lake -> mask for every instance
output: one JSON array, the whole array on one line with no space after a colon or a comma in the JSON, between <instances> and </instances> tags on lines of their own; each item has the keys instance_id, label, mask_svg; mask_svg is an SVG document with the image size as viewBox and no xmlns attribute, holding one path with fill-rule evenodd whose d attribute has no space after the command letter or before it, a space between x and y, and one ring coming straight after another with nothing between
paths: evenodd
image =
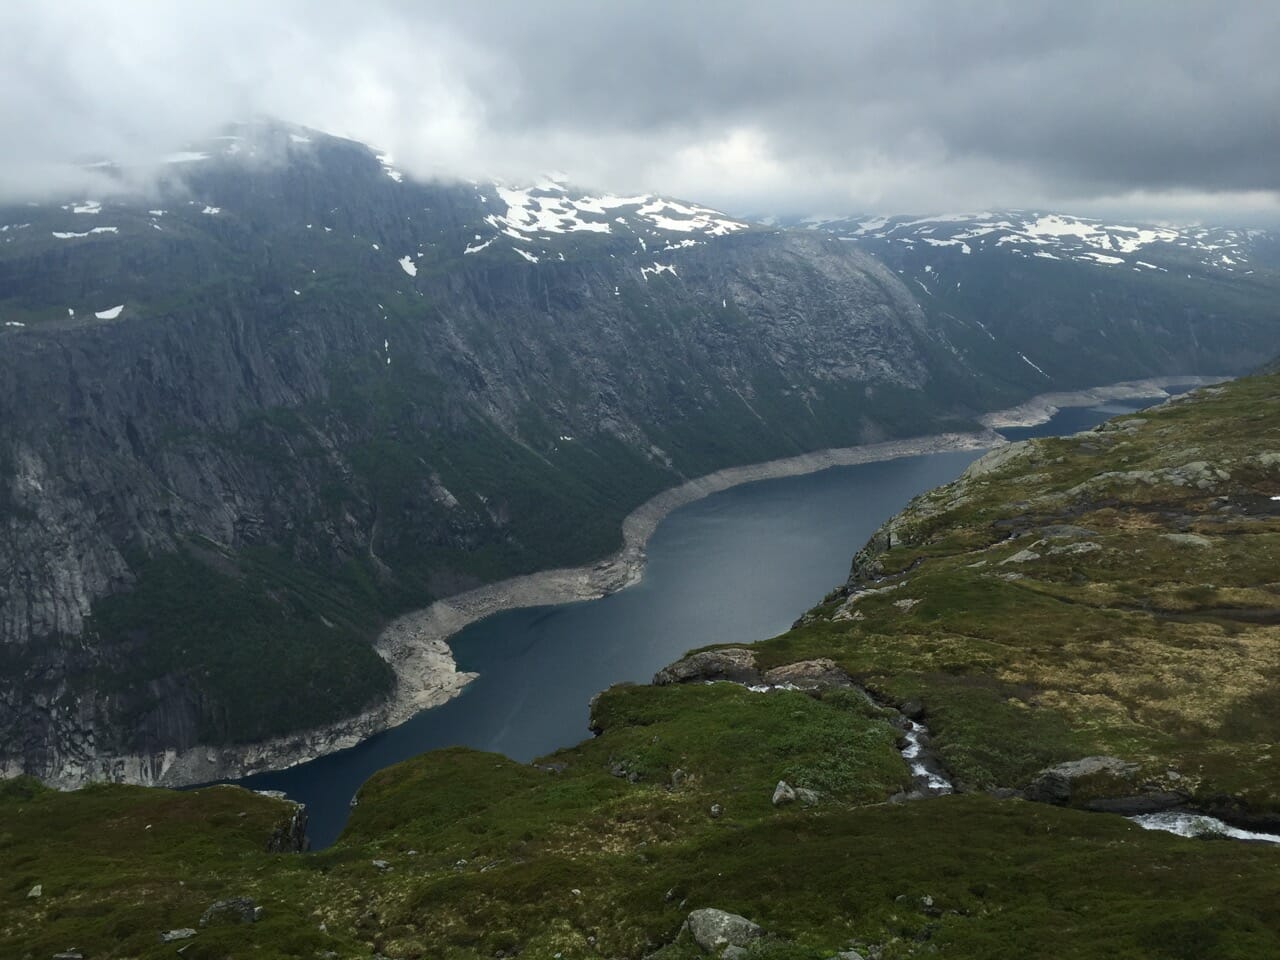
<instances>
[{"instance_id":1,"label":"lake","mask_svg":"<svg viewBox=\"0 0 1280 960\"><path fill-rule=\"evenodd\" d=\"M876 528L917 494L956 478L982 451L958 451L830 469L804 476L761 481L729 489L678 509L661 522L647 546L648 563L639 585L597 600L503 612L471 625L449 640L460 670L480 673L459 697L351 748L284 771L255 775L236 782L254 790L281 790L308 807L313 848L333 843L347 818L350 800L364 781L379 769L434 748L463 745L527 761L587 738L588 702L597 691L623 681L647 682L656 671L691 649L713 643L749 643L779 634L846 578L852 557ZM1066 408L1045 425L1001 431L1011 439L1076 432L1151 401L1113 401L1095 408Z\"/></svg>"}]
</instances>

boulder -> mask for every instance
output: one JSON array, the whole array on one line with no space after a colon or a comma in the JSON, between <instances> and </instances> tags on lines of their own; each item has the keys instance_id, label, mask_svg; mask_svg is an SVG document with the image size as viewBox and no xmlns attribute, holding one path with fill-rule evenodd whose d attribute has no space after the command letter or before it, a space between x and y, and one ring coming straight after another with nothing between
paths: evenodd
<instances>
[{"instance_id":1,"label":"boulder","mask_svg":"<svg viewBox=\"0 0 1280 960\"><path fill-rule=\"evenodd\" d=\"M42 897L42 884L35 884L30 890L26 896L31 899Z\"/></svg>"},{"instance_id":2,"label":"boulder","mask_svg":"<svg viewBox=\"0 0 1280 960\"><path fill-rule=\"evenodd\" d=\"M821 794L814 790L806 788L795 788L795 794L800 803L805 806L813 806L818 804L821 799Z\"/></svg>"},{"instance_id":3,"label":"boulder","mask_svg":"<svg viewBox=\"0 0 1280 960\"><path fill-rule=\"evenodd\" d=\"M242 896L216 901L204 911L198 923L202 927L222 923L253 923L261 918L262 908L258 907L252 898Z\"/></svg>"},{"instance_id":4,"label":"boulder","mask_svg":"<svg viewBox=\"0 0 1280 960\"><path fill-rule=\"evenodd\" d=\"M1093 756L1063 763L1043 770L1032 780L1026 791L1027 799L1039 802L1061 805L1070 803L1077 782L1086 778L1107 777L1122 780L1129 778L1137 771L1137 766L1115 757L1103 756Z\"/></svg>"},{"instance_id":5,"label":"boulder","mask_svg":"<svg viewBox=\"0 0 1280 960\"><path fill-rule=\"evenodd\" d=\"M797 793L791 786L784 781L780 780L775 788L772 797L772 804L777 807L795 802L797 798Z\"/></svg>"},{"instance_id":6,"label":"boulder","mask_svg":"<svg viewBox=\"0 0 1280 960\"><path fill-rule=\"evenodd\" d=\"M828 658L802 661L777 667L765 672L763 679L764 683L771 686L791 685L803 690L815 690L833 687L854 687L854 683L847 673Z\"/></svg>"},{"instance_id":7,"label":"boulder","mask_svg":"<svg viewBox=\"0 0 1280 960\"><path fill-rule=\"evenodd\" d=\"M194 928L179 928L167 931L163 931L159 933L159 942L163 944L184 940L196 936L197 932Z\"/></svg>"},{"instance_id":8,"label":"boulder","mask_svg":"<svg viewBox=\"0 0 1280 960\"><path fill-rule=\"evenodd\" d=\"M740 648L727 648L718 650L704 651L692 654L660 670L653 679L654 685L727 680L734 682L754 685L761 683L761 676L755 665L755 656L752 651Z\"/></svg>"},{"instance_id":9,"label":"boulder","mask_svg":"<svg viewBox=\"0 0 1280 960\"><path fill-rule=\"evenodd\" d=\"M689 914L686 925L695 942L706 952L722 956L727 947L746 948L751 942L760 938L764 934L761 927L741 916L714 908L702 908Z\"/></svg>"}]
</instances>

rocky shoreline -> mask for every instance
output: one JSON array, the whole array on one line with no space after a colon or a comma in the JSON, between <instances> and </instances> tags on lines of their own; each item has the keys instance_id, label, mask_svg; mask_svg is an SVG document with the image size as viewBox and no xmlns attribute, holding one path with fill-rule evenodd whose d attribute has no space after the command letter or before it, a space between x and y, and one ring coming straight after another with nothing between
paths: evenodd
<instances>
[{"instance_id":1,"label":"rocky shoreline","mask_svg":"<svg viewBox=\"0 0 1280 960\"><path fill-rule=\"evenodd\" d=\"M1063 408L1094 406L1111 400L1152 398L1169 395L1166 388L1176 386L1200 386L1216 384L1231 378L1199 376L1172 376L1129 381L1077 391L1069 391L1041 394L1015 407L986 414L979 421L986 427L993 430L1034 426L1047 422Z\"/></svg>"},{"instance_id":2,"label":"rocky shoreline","mask_svg":"<svg viewBox=\"0 0 1280 960\"><path fill-rule=\"evenodd\" d=\"M632 585L642 578L647 542L661 521L679 507L741 484L819 472L825 469L949 451L982 449L1006 444L995 428L1042 424L1062 407L1088 406L1114 399L1163 396L1168 385L1218 383L1222 378L1184 376L1132 381L1080 391L1040 395L1014 408L990 413L981 418L985 431L933 435L844 448L834 448L783 459L727 468L663 491L632 511L622 523L623 547L613 555L589 566L548 570L496 582L441 600L395 619L379 635L374 648L393 668L397 679L391 696L379 705L340 722L249 745L195 747L143 756L98 756L64 760L57 775L46 780L49 784L66 790L99 780L173 787L240 778L257 773L288 768L352 746L381 731L400 725L422 710L438 706L459 694L476 675L457 670L447 639L478 620L506 610L596 599Z\"/></svg>"}]
</instances>

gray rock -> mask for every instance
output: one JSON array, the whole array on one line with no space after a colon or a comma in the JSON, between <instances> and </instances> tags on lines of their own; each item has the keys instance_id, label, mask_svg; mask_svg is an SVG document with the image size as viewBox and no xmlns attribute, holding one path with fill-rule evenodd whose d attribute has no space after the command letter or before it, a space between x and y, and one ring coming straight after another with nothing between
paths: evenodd
<instances>
[{"instance_id":1,"label":"gray rock","mask_svg":"<svg viewBox=\"0 0 1280 960\"><path fill-rule=\"evenodd\" d=\"M718 803L713 803L709 809L709 816L713 819L717 819L723 814L723 807Z\"/></svg>"},{"instance_id":2,"label":"gray rock","mask_svg":"<svg viewBox=\"0 0 1280 960\"><path fill-rule=\"evenodd\" d=\"M775 788L772 797L772 804L776 807L795 802L797 798L796 790L784 781L780 780Z\"/></svg>"},{"instance_id":3,"label":"gray rock","mask_svg":"<svg viewBox=\"0 0 1280 960\"><path fill-rule=\"evenodd\" d=\"M262 908L257 906L252 898L242 896L216 901L204 911L198 923L202 927L219 923L252 923L260 919Z\"/></svg>"},{"instance_id":4,"label":"gray rock","mask_svg":"<svg viewBox=\"0 0 1280 960\"><path fill-rule=\"evenodd\" d=\"M1162 538L1177 545L1188 546L1199 548L1208 548L1213 546L1213 541L1206 537L1200 535L1189 533L1172 533L1168 534L1163 534Z\"/></svg>"},{"instance_id":5,"label":"gray rock","mask_svg":"<svg viewBox=\"0 0 1280 960\"><path fill-rule=\"evenodd\" d=\"M42 895L42 884L35 884L30 890L27 895L28 899L40 898Z\"/></svg>"},{"instance_id":6,"label":"gray rock","mask_svg":"<svg viewBox=\"0 0 1280 960\"><path fill-rule=\"evenodd\" d=\"M751 942L763 936L763 928L741 916L714 908L703 908L690 913L685 923L695 942L705 951L719 955L728 947L746 948Z\"/></svg>"},{"instance_id":7,"label":"gray rock","mask_svg":"<svg viewBox=\"0 0 1280 960\"><path fill-rule=\"evenodd\" d=\"M814 690L835 687L845 688L854 686L854 682L843 669L837 666L835 662L827 658L802 661L774 668L766 672L763 677L764 683L773 686L792 685L803 690Z\"/></svg>"},{"instance_id":8,"label":"gray rock","mask_svg":"<svg viewBox=\"0 0 1280 960\"><path fill-rule=\"evenodd\" d=\"M905 702L899 707L899 711L908 719L914 721L919 721L923 718L925 711L923 703L921 701L913 699Z\"/></svg>"},{"instance_id":9,"label":"gray rock","mask_svg":"<svg viewBox=\"0 0 1280 960\"><path fill-rule=\"evenodd\" d=\"M84 960L82 953L75 949L65 951L54 954L52 960Z\"/></svg>"},{"instance_id":10,"label":"gray rock","mask_svg":"<svg viewBox=\"0 0 1280 960\"><path fill-rule=\"evenodd\" d=\"M1036 776L1026 790L1027 799L1039 802L1062 805L1070 802L1075 781L1087 777L1102 774L1123 778L1131 777L1137 771L1137 766L1115 757L1103 756L1093 756L1063 763L1043 770Z\"/></svg>"},{"instance_id":11,"label":"gray rock","mask_svg":"<svg viewBox=\"0 0 1280 960\"><path fill-rule=\"evenodd\" d=\"M198 932L192 928L178 928L172 930L160 932L159 939L159 943L167 943L179 941L194 937Z\"/></svg>"},{"instance_id":12,"label":"gray rock","mask_svg":"<svg viewBox=\"0 0 1280 960\"><path fill-rule=\"evenodd\" d=\"M795 788L795 793L798 800L805 806L813 806L818 804L821 799L821 794L814 790L806 788Z\"/></svg>"},{"instance_id":13,"label":"gray rock","mask_svg":"<svg viewBox=\"0 0 1280 960\"><path fill-rule=\"evenodd\" d=\"M659 686L680 683L726 680L739 683L760 684L761 676L755 665L755 657L752 651L739 648L727 648L719 650L705 651L692 654L658 671L652 683Z\"/></svg>"},{"instance_id":14,"label":"gray rock","mask_svg":"<svg viewBox=\"0 0 1280 960\"><path fill-rule=\"evenodd\" d=\"M724 948L721 954L722 960L741 960L747 956L748 952L746 948L734 945L731 945Z\"/></svg>"},{"instance_id":15,"label":"gray rock","mask_svg":"<svg viewBox=\"0 0 1280 960\"><path fill-rule=\"evenodd\" d=\"M388 861L380 859L372 859L372 865L380 871L388 871L392 869L391 865Z\"/></svg>"}]
</instances>

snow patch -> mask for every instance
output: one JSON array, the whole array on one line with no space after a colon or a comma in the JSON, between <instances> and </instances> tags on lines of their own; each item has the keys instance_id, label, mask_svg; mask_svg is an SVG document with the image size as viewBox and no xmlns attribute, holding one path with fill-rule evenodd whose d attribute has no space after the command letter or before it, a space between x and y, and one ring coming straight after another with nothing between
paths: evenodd
<instances>
[{"instance_id":1,"label":"snow patch","mask_svg":"<svg viewBox=\"0 0 1280 960\"><path fill-rule=\"evenodd\" d=\"M402 257L397 261L406 274L413 278L417 273L417 267L411 256L407 255Z\"/></svg>"},{"instance_id":2,"label":"snow patch","mask_svg":"<svg viewBox=\"0 0 1280 960\"><path fill-rule=\"evenodd\" d=\"M119 317L124 308L123 304L105 310L95 312L95 318L105 320L113 320Z\"/></svg>"}]
</instances>

